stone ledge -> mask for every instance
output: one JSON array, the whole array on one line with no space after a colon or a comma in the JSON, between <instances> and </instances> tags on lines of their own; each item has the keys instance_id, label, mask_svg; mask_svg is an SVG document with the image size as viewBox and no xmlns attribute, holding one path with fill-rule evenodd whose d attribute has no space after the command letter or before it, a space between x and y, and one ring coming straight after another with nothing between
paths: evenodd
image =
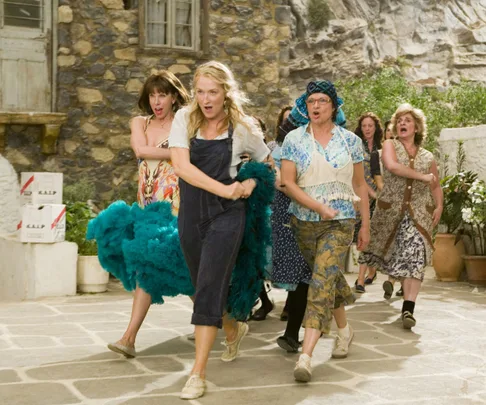
<instances>
[{"instance_id":1,"label":"stone ledge","mask_svg":"<svg viewBox=\"0 0 486 405\"><path fill-rule=\"evenodd\" d=\"M19 301L27 299L36 299L41 297L75 295L76 291L77 255L77 245L69 241L49 244L31 243L22 243L14 236L0 235L0 284L0 301Z\"/></svg>"},{"instance_id":2,"label":"stone ledge","mask_svg":"<svg viewBox=\"0 0 486 405\"><path fill-rule=\"evenodd\" d=\"M57 143L60 132L61 125L67 121L67 114L63 113L31 112L0 112L0 152L4 152L6 145L6 125L18 124L23 125L42 125L41 151L45 154L53 154L57 153Z\"/></svg>"}]
</instances>

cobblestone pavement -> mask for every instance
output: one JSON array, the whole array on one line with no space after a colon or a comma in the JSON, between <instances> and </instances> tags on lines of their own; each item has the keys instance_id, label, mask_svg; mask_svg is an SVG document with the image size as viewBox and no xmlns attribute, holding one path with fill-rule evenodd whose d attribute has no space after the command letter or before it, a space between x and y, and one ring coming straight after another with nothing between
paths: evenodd
<instances>
[{"instance_id":1,"label":"cobblestone pavement","mask_svg":"<svg viewBox=\"0 0 486 405\"><path fill-rule=\"evenodd\" d=\"M274 343L286 325L278 319L286 293L273 289L270 294L278 305L265 322L250 322L250 332L241 345L241 355L233 363L223 363L219 359L223 349L221 333L216 343L208 365L208 391L204 397L188 402L193 405L228 405L251 404L280 405L300 404L379 405L384 404L447 405L486 404L486 292L463 283L441 283L434 280L429 270L416 310L417 325L413 331L404 331L398 319L401 301L398 297L386 302L382 297L381 276L347 313L356 333L348 358L341 360L330 359L333 338L320 339L313 358L313 381L308 384L295 383L292 370L298 355L285 353ZM45 299L29 302L0 304L0 405L62 405L66 404L107 405L150 405L183 404L178 395L185 382L194 358L194 344L186 338L193 330L190 324L191 302L186 296L168 299L166 304L152 307L138 337L136 359L128 360L106 349L106 343L119 339L130 319L131 295L123 291L118 283L111 283L109 293ZM348 281L353 284L355 277L350 275Z\"/></svg>"}]
</instances>

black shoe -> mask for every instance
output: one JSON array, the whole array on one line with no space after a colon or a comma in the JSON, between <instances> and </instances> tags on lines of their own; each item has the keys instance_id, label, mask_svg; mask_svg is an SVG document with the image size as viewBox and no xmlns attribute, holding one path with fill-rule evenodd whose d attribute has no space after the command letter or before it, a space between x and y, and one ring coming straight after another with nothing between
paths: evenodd
<instances>
[{"instance_id":1,"label":"black shoe","mask_svg":"<svg viewBox=\"0 0 486 405\"><path fill-rule=\"evenodd\" d=\"M301 346L300 343L291 337L283 335L277 339L277 342L278 346L285 350L289 353L297 353L300 346Z\"/></svg>"},{"instance_id":2,"label":"black shoe","mask_svg":"<svg viewBox=\"0 0 486 405\"><path fill-rule=\"evenodd\" d=\"M365 285L371 285L373 282L377 277L377 271L375 271L375 273L373 277L371 278L367 277L364 282Z\"/></svg>"},{"instance_id":3,"label":"black shoe","mask_svg":"<svg viewBox=\"0 0 486 405\"><path fill-rule=\"evenodd\" d=\"M280 320L283 321L288 321L288 313L286 309L284 308L280 316Z\"/></svg>"},{"instance_id":4,"label":"black shoe","mask_svg":"<svg viewBox=\"0 0 486 405\"><path fill-rule=\"evenodd\" d=\"M403 287L401 287L396 293L395 295L399 297L402 297L404 295L403 291Z\"/></svg>"},{"instance_id":5,"label":"black shoe","mask_svg":"<svg viewBox=\"0 0 486 405\"><path fill-rule=\"evenodd\" d=\"M268 304L270 305L263 305L249 318L252 320L258 321L262 321L266 319L267 314L272 311L274 307L273 303Z\"/></svg>"},{"instance_id":6,"label":"black shoe","mask_svg":"<svg viewBox=\"0 0 486 405\"><path fill-rule=\"evenodd\" d=\"M393 293L394 286L393 285L390 281L386 280L383 284L384 296L385 299L390 299Z\"/></svg>"},{"instance_id":7,"label":"black shoe","mask_svg":"<svg viewBox=\"0 0 486 405\"><path fill-rule=\"evenodd\" d=\"M365 292L365 287L362 285L358 284L358 280L356 280L355 285L355 291L358 293L365 293L366 291Z\"/></svg>"},{"instance_id":8,"label":"black shoe","mask_svg":"<svg viewBox=\"0 0 486 405\"><path fill-rule=\"evenodd\" d=\"M406 311L402 313L401 317L404 329L410 329L416 325L416 321L414 317L413 318L413 314L408 311Z\"/></svg>"}]
</instances>

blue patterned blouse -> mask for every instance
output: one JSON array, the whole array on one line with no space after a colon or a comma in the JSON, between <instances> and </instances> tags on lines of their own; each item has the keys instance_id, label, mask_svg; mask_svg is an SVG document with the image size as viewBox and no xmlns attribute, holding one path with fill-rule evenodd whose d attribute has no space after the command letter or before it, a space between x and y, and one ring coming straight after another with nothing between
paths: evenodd
<instances>
[{"instance_id":1,"label":"blue patterned blouse","mask_svg":"<svg viewBox=\"0 0 486 405\"><path fill-rule=\"evenodd\" d=\"M325 149L320 143L314 140L312 136L307 130L307 124L288 133L282 146L281 153L281 159L285 160L289 160L295 163L297 171L297 180L310 166L313 149L312 141L316 143L317 149L334 168L343 168L349 160L348 150L350 151L353 164L358 163L363 161L363 151L361 139L353 133L339 126L335 126L332 132L332 137ZM318 194L322 196L321 202L340 212L335 216L334 220L356 218L356 213L352 202L345 200L326 200L325 196L330 194L326 193L327 184L317 185L312 188L318 187ZM302 206L296 202L292 200L288 212L294 215L300 220L307 221L321 221L319 214L314 211ZM302 189L306 192L306 186Z\"/></svg>"}]
</instances>

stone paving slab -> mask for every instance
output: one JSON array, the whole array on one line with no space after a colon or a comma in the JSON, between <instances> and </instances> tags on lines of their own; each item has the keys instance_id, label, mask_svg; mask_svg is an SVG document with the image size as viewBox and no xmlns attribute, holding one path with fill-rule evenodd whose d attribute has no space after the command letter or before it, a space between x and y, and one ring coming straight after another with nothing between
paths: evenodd
<instances>
[{"instance_id":1,"label":"stone paving slab","mask_svg":"<svg viewBox=\"0 0 486 405\"><path fill-rule=\"evenodd\" d=\"M295 383L292 371L298 355L283 352L276 344L275 339L282 334L286 324L278 319L286 296L285 291L273 290L269 293L277 305L264 322L250 322L250 332L241 345L241 356L233 363L221 363L223 333L219 334L208 364L208 393L200 399L186 402L192 405L241 405L245 404L286 405L355 404L374 405L410 404L417 405L486 405L486 291L461 283L442 283L435 281L433 271L429 270L416 307L417 325L412 332L404 330L399 319L402 299L383 300L381 286L383 275L348 309L349 320L356 333L347 359L337 360L330 358L334 335L320 339L313 357L313 381L308 384ZM128 360L106 349L106 343L120 338L130 318L132 299L117 282L111 282L109 293L44 299L29 302L0 304L0 405L158 405L186 403L178 398L194 360L194 343L186 338L194 330L190 322L192 302L186 297L169 298L166 304L152 307L140 332L137 342L137 358ZM348 282L352 285L355 276L349 275Z\"/></svg>"}]
</instances>

